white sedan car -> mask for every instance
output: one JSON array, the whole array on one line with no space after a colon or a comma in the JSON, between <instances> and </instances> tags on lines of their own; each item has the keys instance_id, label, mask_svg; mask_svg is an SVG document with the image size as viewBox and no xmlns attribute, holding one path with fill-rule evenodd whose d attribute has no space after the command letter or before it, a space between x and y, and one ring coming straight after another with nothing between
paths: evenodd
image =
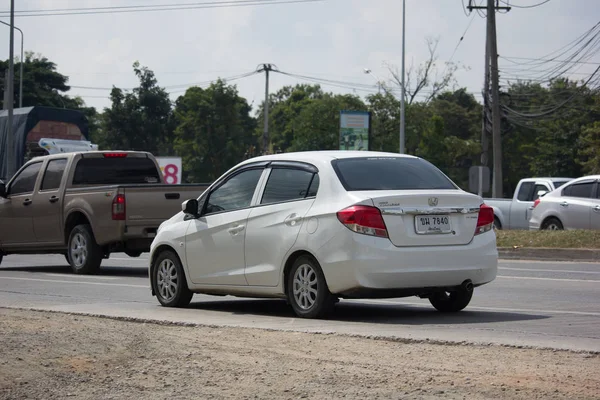
<instances>
[{"instance_id":1,"label":"white sedan car","mask_svg":"<svg viewBox=\"0 0 600 400\"><path fill-rule=\"evenodd\" d=\"M161 225L152 245L149 272L152 292L163 306L182 307L188 305L194 293L287 299L298 316L309 318L321 317L331 310L339 298L385 298L415 296L429 299L435 308L444 312L457 312L469 304L474 288L494 280L497 273L497 252L492 209L483 204L481 197L463 191L438 169L423 159L411 156L377 152L323 151L263 156L245 161L228 171L197 199L189 200L182 205L183 211Z\"/></svg>"},{"instance_id":2,"label":"white sedan car","mask_svg":"<svg viewBox=\"0 0 600 400\"><path fill-rule=\"evenodd\" d=\"M579 229L600 229L600 175L593 175L575 179L535 201L529 223L530 230L537 230L541 229L548 230Z\"/></svg>"}]
</instances>

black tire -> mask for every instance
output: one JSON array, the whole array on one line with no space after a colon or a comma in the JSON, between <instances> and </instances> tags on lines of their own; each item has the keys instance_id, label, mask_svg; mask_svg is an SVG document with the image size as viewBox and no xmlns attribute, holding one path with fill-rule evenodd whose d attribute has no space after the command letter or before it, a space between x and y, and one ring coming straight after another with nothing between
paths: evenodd
<instances>
[{"instance_id":1,"label":"black tire","mask_svg":"<svg viewBox=\"0 0 600 400\"><path fill-rule=\"evenodd\" d=\"M101 247L96 242L90 225L86 224L76 225L71 232L69 236L67 254L67 258L74 273L79 274L93 274L97 272L102 261L103 255Z\"/></svg>"},{"instance_id":2,"label":"black tire","mask_svg":"<svg viewBox=\"0 0 600 400\"><path fill-rule=\"evenodd\" d=\"M543 222L541 229L544 230L564 230L564 227L560 220L556 218L552 217L553 218L549 218Z\"/></svg>"},{"instance_id":3,"label":"black tire","mask_svg":"<svg viewBox=\"0 0 600 400\"><path fill-rule=\"evenodd\" d=\"M125 254L130 257L135 258L140 257L142 253L141 251L126 251Z\"/></svg>"},{"instance_id":4,"label":"black tire","mask_svg":"<svg viewBox=\"0 0 600 400\"><path fill-rule=\"evenodd\" d=\"M156 258L152 266L151 275L152 288L160 304L165 307L176 307L180 308L188 306L194 294L190 291L187 285L184 271L178 256L171 250L160 253Z\"/></svg>"},{"instance_id":5,"label":"black tire","mask_svg":"<svg viewBox=\"0 0 600 400\"><path fill-rule=\"evenodd\" d=\"M497 230L501 230L502 228L502 226L498 218L496 217L494 217L493 227Z\"/></svg>"},{"instance_id":6,"label":"black tire","mask_svg":"<svg viewBox=\"0 0 600 400\"><path fill-rule=\"evenodd\" d=\"M468 291L466 290L458 290L458 291L434 293L429 299L430 303L440 312L449 313L457 312L463 310L470 302L473 294L473 290Z\"/></svg>"},{"instance_id":7,"label":"black tire","mask_svg":"<svg viewBox=\"0 0 600 400\"><path fill-rule=\"evenodd\" d=\"M329 291L324 275L320 266L316 260L310 256L304 255L296 259L289 272L287 278L286 293L288 301L292 307L297 316L303 318L321 318L333 311L335 303L337 299ZM298 274L298 279L295 283L297 272ZM309 283L313 281L312 277L314 277L314 284ZM298 297L294 294L297 291L301 291L297 293Z\"/></svg>"}]
</instances>

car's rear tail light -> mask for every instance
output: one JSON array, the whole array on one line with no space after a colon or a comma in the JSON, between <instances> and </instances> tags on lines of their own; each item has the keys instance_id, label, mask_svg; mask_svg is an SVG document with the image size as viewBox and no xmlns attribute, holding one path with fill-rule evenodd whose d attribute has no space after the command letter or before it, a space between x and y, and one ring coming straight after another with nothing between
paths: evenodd
<instances>
[{"instance_id":1,"label":"car's rear tail light","mask_svg":"<svg viewBox=\"0 0 600 400\"><path fill-rule=\"evenodd\" d=\"M380 237L387 238L388 234L386 226L380 211L378 208L369 206L352 206L337 212L337 217L341 223L351 230L357 233Z\"/></svg>"},{"instance_id":2,"label":"car's rear tail light","mask_svg":"<svg viewBox=\"0 0 600 400\"><path fill-rule=\"evenodd\" d=\"M540 202L541 201L539 197L538 199L535 200L533 206L534 209Z\"/></svg>"},{"instance_id":3,"label":"car's rear tail light","mask_svg":"<svg viewBox=\"0 0 600 400\"><path fill-rule=\"evenodd\" d=\"M123 158L127 157L127 153L121 152L111 152L107 153L103 153L103 156L106 158Z\"/></svg>"},{"instance_id":4,"label":"car's rear tail light","mask_svg":"<svg viewBox=\"0 0 600 400\"><path fill-rule=\"evenodd\" d=\"M475 235L478 235L489 231L492 229L494 221L494 212L492 207L485 205L487 204L482 204L480 207Z\"/></svg>"},{"instance_id":5,"label":"car's rear tail light","mask_svg":"<svg viewBox=\"0 0 600 400\"><path fill-rule=\"evenodd\" d=\"M112 205L112 220L126 220L126 199L124 194L117 194L113 200Z\"/></svg>"}]
</instances>

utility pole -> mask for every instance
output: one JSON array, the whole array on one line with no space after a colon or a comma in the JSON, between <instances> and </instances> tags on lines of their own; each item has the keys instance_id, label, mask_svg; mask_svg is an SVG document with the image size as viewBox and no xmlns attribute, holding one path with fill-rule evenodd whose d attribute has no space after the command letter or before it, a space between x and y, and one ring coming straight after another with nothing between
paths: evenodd
<instances>
[{"instance_id":1,"label":"utility pole","mask_svg":"<svg viewBox=\"0 0 600 400\"><path fill-rule=\"evenodd\" d=\"M487 0L487 6L477 6L473 5L474 1L470 0L468 8L471 12L478 9L485 9L487 16L486 45L486 77L489 77L491 85L492 130L493 171L492 188L492 197L501 197L503 194L502 158L501 125L501 121L499 97L499 82L498 59L496 27L496 10L500 9L510 11L511 7L500 6L499 0ZM482 146L487 144L487 137L484 143L482 136ZM482 135L485 135L485 125L486 121L484 118L484 131ZM485 95L487 96L487 86Z\"/></svg>"},{"instance_id":2,"label":"utility pole","mask_svg":"<svg viewBox=\"0 0 600 400\"><path fill-rule=\"evenodd\" d=\"M265 72L266 78L265 92L264 113L264 119L263 142L263 154L267 154L269 142L269 128L268 124L269 120L269 72L275 70L272 68L277 66L270 64L263 64L256 72Z\"/></svg>"},{"instance_id":3,"label":"utility pole","mask_svg":"<svg viewBox=\"0 0 600 400\"><path fill-rule=\"evenodd\" d=\"M400 122L399 147L399 153L402 154L406 153L405 146L405 99L406 95L405 84L405 20L405 0L403 0L402 17L402 48L401 77L401 99Z\"/></svg>"},{"instance_id":4,"label":"utility pole","mask_svg":"<svg viewBox=\"0 0 600 400\"><path fill-rule=\"evenodd\" d=\"M13 130L13 119L14 73L14 0L11 0L10 5L10 13L9 56L9 65L8 80L4 87L8 89L8 94L7 98L8 102L8 134L6 142L6 145L8 149L6 163L7 161L6 170L7 174L6 178L10 179L15 172L15 164L14 160L15 158Z\"/></svg>"}]
</instances>

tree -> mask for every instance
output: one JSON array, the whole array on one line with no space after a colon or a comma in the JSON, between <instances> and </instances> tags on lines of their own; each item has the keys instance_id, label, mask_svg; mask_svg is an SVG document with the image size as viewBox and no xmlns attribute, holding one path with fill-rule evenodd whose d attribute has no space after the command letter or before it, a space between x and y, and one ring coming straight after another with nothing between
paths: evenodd
<instances>
[{"instance_id":1,"label":"tree","mask_svg":"<svg viewBox=\"0 0 600 400\"><path fill-rule=\"evenodd\" d=\"M597 121L587 126L583 129L581 140L582 149L580 162L584 173L588 175L593 175L600 174L600 122Z\"/></svg>"},{"instance_id":2,"label":"tree","mask_svg":"<svg viewBox=\"0 0 600 400\"><path fill-rule=\"evenodd\" d=\"M294 151L325 150L333 150L339 148L340 123L340 111L344 110L351 111L366 111L367 107L359 97L352 95L335 95L328 93L321 98L311 99L294 120L295 128L293 140L289 150Z\"/></svg>"},{"instance_id":3,"label":"tree","mask_svg":"<svg viewBox=\"0 0 600 400\"><path fill-rule=\"evenodd\" d=\"M57 72L57 68L56 64L50 61L45 57L30 52L26 52L23 67L23 107L41 106L76 109L80 108L83 104L82 99L71 98L63 94L70 90L70 86L67 85L68 77ZM15 106L19 104L20 61L14 64L15 76L13 88L14 90L13 97ZM0 77L3 89L5 86L5 72L8 68L9 64L8 60L4 61L0 61Z\"/></svg>"},{"instance_id":4,"label":"tree","mask_svg":"<svg viewBox=\"0 0 600 400\"><path fill-rule=\"evenodd\" d=\"M175 109L175 149L178 155L182 157L184 173L184 180L195 182L213 181L227 170L243 160L248 149L257 144L253 133L256 127L256 120L250 116L251 108L246 99L239 96L236 86L227 85L224 81L220 80L205 89L194 87L188 89L185 94L177 99Z\"/></svg>"},{"instance_id":5,"label":"tree","mask_svg":"<svg viewBox=\"0 0 600 400\"><path fill-rule=\"evenodd\" d=\"M133 65L134 72L139 80L139 85L129 93L113 86L110 96L112 103L111 108L105 108L102 120L103 131L99 139L100 144L103 148L112 149L122 149L146 151L158 156L172 155L173 131L172 111L171 104L168 94L164 89L158 86L154 73L146 67L141 67L136 61Z\"/></svg>"},{"instance_id":6,"label":"tree","mask_svg":"<svg viewBox=\"0 0 600 400\"><path fill-rule=\"evenodd\" d=\"M438 61L437 50L439 39L426 38L429 54L428 58L417 67L411 64L406 72L405 79L405 84L407 100L407 104L412 104L419 94L423 94L425 103L429 102L439 94L452 86L456 81L454 75L458 68L457 65L451 62L446 62L443 71L439 74L437 62ZM388 65L388 70L392 76L392 80L402 89L402 80L401 72L397 66L393 65Z\"/></svg>"}]
</instances>

